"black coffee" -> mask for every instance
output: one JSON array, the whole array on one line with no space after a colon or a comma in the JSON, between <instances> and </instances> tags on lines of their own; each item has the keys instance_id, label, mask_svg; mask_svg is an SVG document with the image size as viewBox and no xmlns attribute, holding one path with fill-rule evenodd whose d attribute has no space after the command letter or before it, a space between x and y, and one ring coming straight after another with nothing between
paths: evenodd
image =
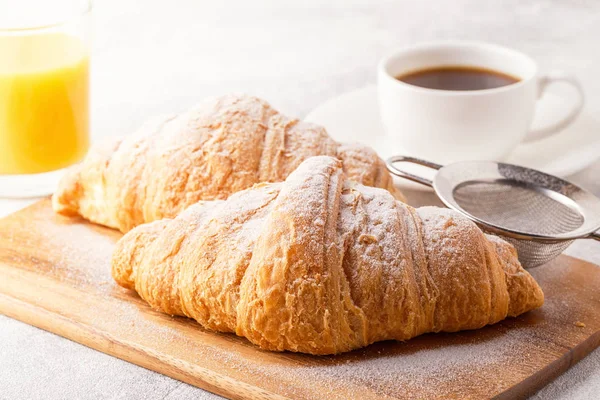
<instances>
[{"instance_id":1,"label":"black coffee","mask_svg":"<svg viewBox=\"0 0 600 400\"><path fill-rule=\"evenodd\" d=\"M409 84L425 88L433 89L457 91L490 89L505 86L519 82L520 79L501 72L478 67L464 66L444 66L440 67L430 68L411 72L397 76L396 79Z\"/></svg>"}]
</instances>

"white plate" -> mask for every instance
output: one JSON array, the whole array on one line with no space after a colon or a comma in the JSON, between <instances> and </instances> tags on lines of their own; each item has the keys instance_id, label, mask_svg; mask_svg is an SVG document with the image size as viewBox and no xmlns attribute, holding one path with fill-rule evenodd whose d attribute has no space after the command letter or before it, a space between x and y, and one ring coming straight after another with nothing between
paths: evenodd
<instances>
[{"instance_id":1,"label":"white plate","mask_svg":"<svg viewBox=\"0 0 600 400\"><path fill-rule=\"evenodd\" d=\"M407 154L401 147L385 136L379 116L376 86L372 85L346 93L325 102L312 111L305 119L324 126L334 139L345 142L361 142L374 148L383 159L395 154ZM520 145L508 158L506 162L533 168L551 174L564 177L575 173L587 167L600 158L600 122L584 110L575 122L563 131L551 137L536 142ZM539 102L533 127L543 126L561 117L566 111L568 106L563 98L548 92Z\"/></svg>"}]
</instances>

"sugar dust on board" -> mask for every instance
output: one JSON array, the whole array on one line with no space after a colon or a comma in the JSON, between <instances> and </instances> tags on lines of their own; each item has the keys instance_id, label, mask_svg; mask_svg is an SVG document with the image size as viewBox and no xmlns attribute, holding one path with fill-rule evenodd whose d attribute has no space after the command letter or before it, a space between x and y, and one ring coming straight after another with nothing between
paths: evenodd
<instances>
[{"instance_id":1,"label":"sugar dust on board","mask_svg":"<svg viewBox=\"0 0 600 400\"><path fill-rule=\"evenodd\" d=\"M80 160L85 154L89 145L89 57L83 42L75 37L64 34L53 33L47 34L0 36L0 53L3 57L0 63L0 174L26 174L46 172L66 167Z\"/></svg>"}]
</instances>

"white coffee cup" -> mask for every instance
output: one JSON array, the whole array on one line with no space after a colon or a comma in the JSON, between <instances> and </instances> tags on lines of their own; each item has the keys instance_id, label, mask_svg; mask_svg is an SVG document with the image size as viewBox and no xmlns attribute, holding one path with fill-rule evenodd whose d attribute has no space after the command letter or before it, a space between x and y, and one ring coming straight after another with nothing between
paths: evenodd
<instances>
[{"instance_id":1,"label":"white coffee cup","mask_svg":"<svg viewBox=\"0 0 600 400\"><path fill-rule=\"evenodd\" d=\"M381 60L378 69L378 90L380 111L383 125L392 145L396 143L403 152L440 163L446 163L464 160L504 160L521 142L538 140L559 132L573 121L582 109L584 102L584 96L581 86L575 78L562 72L555 72L541 75L535 62L529 56L511 49L488 43L464 41L446 41L448 42L427 43L397 50ZM408 73L442 66L464 66L484 68L504 73L519 79L516 83L490 89L462 91L428 89L400 81L395 77ZM530 131L537 101L548 85L555 82L566 82L577 90L577 99L564 118L540 130Z\"/></svg>"}]
</instances>

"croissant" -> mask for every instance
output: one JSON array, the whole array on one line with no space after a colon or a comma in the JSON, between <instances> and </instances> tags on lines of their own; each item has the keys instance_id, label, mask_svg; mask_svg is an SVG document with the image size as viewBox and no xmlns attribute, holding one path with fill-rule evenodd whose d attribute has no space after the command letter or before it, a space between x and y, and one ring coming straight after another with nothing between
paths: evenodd
<instances>
[{"instance_id":1,"label":"croissant","mask_svg":"<svg viewBox=\"0 0 600 400\"><path fill-rule=\"evenodd\" d=\"M541 306L544 294L531 275L522 268L513 247L499 238L483 234L475 224L451 210L432 207L415 209L395 199L388 191L355 183L346 179L341 162L329 156L307 158L284 182L261 184L234 194L226 200L202 201L190 207L173 219L163 219L139 226L128 233L118 242L112 260L112 275L119 285L136 291L153 308L168 314L193 318L205 328L222 332L233 332L264 349L279 351L286 350L320 355L344 352L384 340L406 340L427 332L451 332L482 327Z\"/></svg>"},{"instance_id":2,"label":"croissant","mask_svg":"<svg viewBox=\"0 0 600 400\"><path fill-rule=\"evenodd\" d=\"M404 199L396 188L383 162L372 149L358 145L341 145L330 138L322 127L287 117L279 113L263 100L245 95L228 95L207 100L186 113L155 119L146 124L134 134L93 148L82 163L73 167L62 179L52 200L54 211L66 215L80 215L91 221L126 232L139 224L177 215L181 211L200 200L224 199L233 193L264 181L276 182L284 180L304 159L317 155L328 155L342 159L344 172L351 178L366 185L387 189L398 199Z\"/></svg>"}]
</instances>

